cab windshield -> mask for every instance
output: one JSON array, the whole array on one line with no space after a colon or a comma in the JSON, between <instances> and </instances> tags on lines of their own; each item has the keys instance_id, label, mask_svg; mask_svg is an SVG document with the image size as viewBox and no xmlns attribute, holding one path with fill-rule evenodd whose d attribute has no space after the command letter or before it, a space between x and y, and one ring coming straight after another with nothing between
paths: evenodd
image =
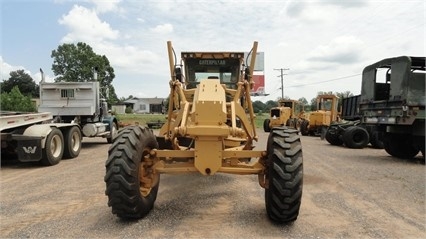
<instances>
[{"instance_id":1,"label":"cab windshield","mask_svg":"<svg viewBox=\"0 0 426 239\"><path fill-rule=\"evenodd\" d=\"M222 84L226 84L228 88L236 88L236 83L238 82L239 70L239 59L188 59L185 61L186 71L186 78L187 88L195 88L198 83L202 80L207 79L219 79Z\"/></svg>"}]
</instances>

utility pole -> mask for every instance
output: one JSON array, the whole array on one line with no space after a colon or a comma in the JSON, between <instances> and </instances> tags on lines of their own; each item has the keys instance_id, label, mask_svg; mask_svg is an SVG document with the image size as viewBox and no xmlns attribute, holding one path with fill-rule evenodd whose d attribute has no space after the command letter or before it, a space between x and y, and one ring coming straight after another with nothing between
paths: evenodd
<instances>
[{"instance_id":1,"label":"utility pole","mask_svg":"<svg viewBox=\"0 0 426 239\"><path fill-rule=\"evenodd\" d=\"M280 75L276 77L281 77L281 87L282 95L282 99L284 99L284 94L283 79L283 75L288 75L283 73L285 70L291 70L288 68L278 68L280 69L275 69L273 70L278 70L280 71Z\"/></svg>"}]
</instances>

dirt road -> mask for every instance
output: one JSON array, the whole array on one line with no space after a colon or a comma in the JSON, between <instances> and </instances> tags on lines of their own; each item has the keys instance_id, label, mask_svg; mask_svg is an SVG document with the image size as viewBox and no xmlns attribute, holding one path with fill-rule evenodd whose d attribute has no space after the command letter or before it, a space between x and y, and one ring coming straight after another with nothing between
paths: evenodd
<instances>
[{"instance_id":1,"label":"dirt road","mask_svg":"<svg viewBox=\"0 0 426 239\"><path fill-rule=\"evenodd\" d=\"M64 161L54 167L42 167L37 164L27 164L3 161L0 173L0 238L140 238L144 237L149 238L426 238L425 169L424 161L419 158L411 161L392 158L382 150L372 149L354 150L342 147L332 146L316 137L302 136L304 163L304 185L301 209L298 220L290 225L275 225L267 219L264 202L264 190L258 185L257 176L243 176L220 174L209 177L204 177L197 174L185 175L162 175L158 196L153 210L146 218L135 221L124 221L113 215L107 204L104 179L105 163L109 146L104 139L84 139L83 148L78 158ZM257 148L265 148L267 134L259 132L261 140Z\"/></svg>"}]
</instances>

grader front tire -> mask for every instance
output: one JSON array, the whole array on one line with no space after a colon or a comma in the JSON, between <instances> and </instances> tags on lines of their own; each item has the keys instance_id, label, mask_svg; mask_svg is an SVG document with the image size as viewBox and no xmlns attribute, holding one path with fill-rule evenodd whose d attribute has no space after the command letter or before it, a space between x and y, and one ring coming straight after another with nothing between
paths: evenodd
<instances>
[{"instance_id":1,"label":"grader front tire","mask_svg":"<svg viewBox=\"0 0 426 239\"><path fill-rule=\"evenodd\" d=\"M281 127L272 129L268 139L268 143L267 150L268 154L266 178L268 186L265 190L265 198L266 210L269 218L276 223L288 223L297 219L301 203L303 180L303 163L302 148L298 131L284 127Z\"/></svg>"},{"instance_id":2,"label":"grader front tire","mask_svg":"<svg viewBox=\"0 0 426 239\"><path fill-rule=\"evenodd\" d=\"M108 152L108 159L106 163L106 174L104 179L106 183L106 190L105 192L108 197L108 204L112 209L112 213L121 218L128 219L137 219L146 216L152 208L156 199L159 186L159 174L150 174L149 166L152 165L149 156L151 149L158 148L158 144L151 130L147 128L142 128L138 126L130 126L119 131L112 144ZM145 182L151 182L148 186Z\"/></svg>"}]
</instances>

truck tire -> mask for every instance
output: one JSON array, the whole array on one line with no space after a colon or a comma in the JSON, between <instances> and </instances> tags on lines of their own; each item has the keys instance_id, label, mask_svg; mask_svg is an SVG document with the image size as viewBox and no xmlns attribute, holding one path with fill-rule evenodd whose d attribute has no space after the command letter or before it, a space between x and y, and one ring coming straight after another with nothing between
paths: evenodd
<instances>
[{"instance_id":1,"label":"truck tire","mask_svg":"<svg viewBox=\"0 0 426 239\"><path fill-rule=\"evenodd\" d=\"M114 139L112 144L108 152L108 158L106 162L106 173L104 180L106 183L106 189L105 193L108 197L108 204L112 209L112 213L121 218L128 219L137 219L146 216L152 209L157 196L159 186L160 174L151 174L148 165L153 165L149 158L144 158L149 154L152 149L158 148L158 144L154 135L150 129L137 126L130 126L122 129ZM147 182L152 182L148 186ZM142 179L142 175L146 176Z\"/></svg>"},{"instance_id":2,"label":"truck tire","mask_svg":"<svg viewBox=\"0 0 426 239\"><path fill-rule=\"evenodd\" d=\"M383 149L384 148L384 144L382 140L380 140L380 133L377 131L373 131L370 135L370 144L371 144L373 148L379 149Z\"/></svg>"},{"instance_id":3,"label":"truck tire","mask_svg":"<svg viewBox=\"0 0 426 239\"><path fill-rule=\"evenodd\" d=\"M48 134L46 138L45 147L42 152L42 155L41 164L47 166L52 166L57 164L61 161L64 151L64 140L62 132L57 128L52 128L52 131Z\"/></svg>"},{"instance_id":4,"label":"truck tire","mask_svg":"<svg viewBox=\"0 0 426 239\"><path fill-rule=\"evenodd\" d=\"M111 126L111 128L110 137L107 137L107 141L108 143L112 143L114 138L117 134L118 128L116 123L114 121Z\"/></svg>"},{"instance_id":5,"label":"truck tire","mask_svg":"<svg viewBox=\"0 0 426 239\"><path fill-rule=\"evenodd\" d=\"M339 146L343 144L342 138L341 140L338 133L338 130L334 129L330 129L330 127L329 127L325 135L325 139L332 145L334 145Z\"/></svg>"},{"instance_id":6,"label":"truck tire","mask_svg":"<svg viewBox=\"0 0 426 239\"><path fill-rule=\"evenodd\" d=\"M70 158L74 158L78 156L81 150L82 144L82 134L79 127L75 126L72 127L66 130L64 138L64 151L63 158L70 159Z\"/></svg>"},{"instance_id":7,"label":"truck tire","mask_svg":"<svg viewBox=\"0 0 426 239\"><path fill-rule=\"evenodd\" d=\"M265 189L265 202L267 214L270 219L277 223L288 223L297 219L301 203L303 182L303 161L301 141L297 130L284 127L273 128L269 136L267 146L267 150L268 156L266 164L266 171L265 178L268 185Z\"/></svg>"},{"instance_id":8,"label":"truck tire","mask_svg":"<svg viewBox=\"0 0 426 239\"><path fill-rule=\"evenodd\" d=\"M309 134L309 121L307 120L303 120L301 124L300 129L301 134L305 136Z\"/></svg>"},{"instance_id":9,"label":"truck tire","mask_svg":"<svg viewBox=\"0 0 426 239\"><path fill-rule=\"evenodd\" d=\"M264 131L266 132L270 132L271 129L269 125L270 123L270 119L265 119L263 125Z\"/></svg>"},{"instance_id":10,"label":"truck tire","mask_svg":"<svg viewBox=\"0 0 426 239\"><path fill-rule=\"evenodd\" d=\"M359 149L366 147L370 141L368 132L364 128L356 126L349 126L344 132L342 138L344 143L348 148Z\"/></svg>"},{"instance_id":11,"label":"truck tire","mask_svg":"<svg viewBox=\"0 0 426 239\"><path fill-rule=\"evenodd\" d=\"M390 133L386 133L383 142L385 151L392 156L399 158L406 159L412 159L418 154L419 150L412 146L410 136L404 135L394 134Z\"/></svg>"}]
</instances>

